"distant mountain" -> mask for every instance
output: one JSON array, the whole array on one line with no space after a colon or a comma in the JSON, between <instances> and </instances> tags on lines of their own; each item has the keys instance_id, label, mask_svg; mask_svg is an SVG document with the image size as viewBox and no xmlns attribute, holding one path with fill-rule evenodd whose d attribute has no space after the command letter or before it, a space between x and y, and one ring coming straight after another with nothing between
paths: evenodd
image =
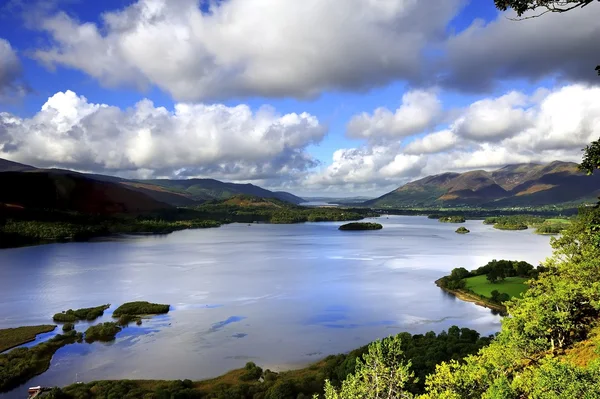
<instances>
[{"instance_id":1,"label":"distant mountain","mask_svg":"<svg viewBox=\"0 0 600 399\"><path fill-rule=\"evenodd\" d=\"M416 207L461 206L501 207L555 205L567 203L595 202L600 192L600 174L587 176L579 171L575 163L557 161L547 164L524 164L510 165L491 172L478 170L461 173L445 173L427 177L407 184L378 198L362 203L366 206L379 207Z\"/></svg>"},{"instance_id":2,"label":"distant mountain","mask_svg":"<svg viewBox=\"0 0 600 399\"><path fill-rule=\"evenodd\" d=\"M194 179L180 180L159 179L155 180L142 180L137 182L140 183L160 187L165 191L177 193L195 201L204 201L216 199L226 199L239 194L245 194L258 197L267 198L274 198L293 203L298 204L305 201L301 198L286 192L273 192L252 184L247 184L227 183L212 179Z\"/></svg>"},{"instance_id":3,"label":"distant mountain","mask_svg":"<svg viewBox=\"0 0 600 399\"><path fill-rule=\"evenodd\" d=\"M357 196L353 197L303 197L308 202L321 202L333 204L358 204L372 199L374 197Z\"/></svg>"},{"instance_id":4,"label":"distant mountain","mask_svg":"<svg viewBox=\"0 0 600 399\"><path fill-rule=\"evenodd\" d=\"M31 170L35 169L34 167L10 161L4 159L0 159L0 172L16 171L20 171Z\"/></svg>"}]
</instances>

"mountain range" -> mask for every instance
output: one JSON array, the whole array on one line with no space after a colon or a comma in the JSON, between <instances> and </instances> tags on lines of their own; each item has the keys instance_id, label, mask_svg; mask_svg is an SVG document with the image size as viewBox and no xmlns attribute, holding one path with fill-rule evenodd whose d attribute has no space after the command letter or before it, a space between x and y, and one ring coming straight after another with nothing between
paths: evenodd
<instances>
[{"instance_id":1,"label":"mountain range","mask_svg":"<svg viewBox=\"0 0 600 399\"><path fill-rule=\"evenodd\" d=\"M122 213L141 213L183 206L193 206L212 200L222 200L241 194L267 198L271 198L296 204L304 202L302 198L286 192L275 192L250 184L227 183L212 179L160 180L134 180L104 175L82 173L59 169L41 169L6 160L0 158L0 188L0 203L30 208L105 214Z\"/></svg>"},{"instance_id":2,"label":"mountain range","mask_svg":"<svg viewBox=\"0 0 600 399\"><path fill-rule=\"evenodd\" d=\"M572 204L587 202L596 202L600 191L600 173L588 176L579 171L576 163L556 161L546 164L522 164L510 165L494 171L475 170L463 173L445 173L426 177L406 184L393 191L375 199L362 203L366 206L375 207L427 207L472 206L496 208Z\"/></svg>"}]
</instances>

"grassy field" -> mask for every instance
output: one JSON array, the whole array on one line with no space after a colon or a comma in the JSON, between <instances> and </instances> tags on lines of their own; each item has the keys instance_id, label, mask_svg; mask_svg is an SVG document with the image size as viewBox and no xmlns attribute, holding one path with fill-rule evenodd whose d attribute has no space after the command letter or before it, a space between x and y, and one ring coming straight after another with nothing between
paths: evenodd
<instances>
[{"instance_id":1,"label":"grassy field","mask_svg":"<svg viewBox=\"0 0 600 399\"><path fill-rule=\"evenodd\" d=\"M22 344L33 341L38 334L49 332L54 330L57 326L53 325L40 325L38 326L30 326L4 329L0 329L0 352L4 351Z\"/></svg>"},{"instance_id":2,"label":"grassy field","mask_svg":"<svg viewBox=\"0 0 600 399\"><path fill-rule=\"evenodd\" d=\"M526 278L516 277L508 277L503 281L499 281L495 283L490 283L487 279L485 274L480 276L470 277L466 279L466 287L476 293L476 294L491 298L491 293L494 289L501 293L506 293L511 297L518 296L528 288L524 283L528 280Z\"/></svg>"}]
</instances>

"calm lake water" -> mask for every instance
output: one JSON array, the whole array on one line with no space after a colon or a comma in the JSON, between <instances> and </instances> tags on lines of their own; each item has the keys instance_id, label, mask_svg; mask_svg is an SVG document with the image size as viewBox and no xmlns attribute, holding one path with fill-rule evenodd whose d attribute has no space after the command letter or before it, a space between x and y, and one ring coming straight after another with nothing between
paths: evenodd
<instances>
[{"instance_id":1,"label":"calm lake water","mask_svg":"<svg viewBox=\"0 0 600 399\"><path fill-rule=\"evenodd\" d=\"M58 351L48 372L29 381L26 385L67 385L78 379L84 381L100 379L202 379L216 376L251 361L274 370L298 367L318 360L329 354L348 351L378 338L404 331L415 333L444 330L453 325L472 328L489 335L499 329L499 318L484 308L458 300L436 288L434 281L456 267L476 268L495 258L524 260L536 265L551 254L549 237L536 235L531 231L498 231L477 221L466 221L471 234L455 234L456 224L445 224L425 217L391 216L379 218L384 230L363 232L341 232L336 229L342 223L310 223L294 225L234 224L215 229L181 231L165 236L126 237L87 243L56 244L0 251L0 328L52 323L51 315L62 310L111 303L112 307L98 322L110 320L112 311L122 302L140 300L172 304L171 312L123 330L113 343L73 344ZM22 389L0 397L19 398L24 394ZM88 324L80 322L76 328L83 332Z\"/></svg>"}]
</instances>

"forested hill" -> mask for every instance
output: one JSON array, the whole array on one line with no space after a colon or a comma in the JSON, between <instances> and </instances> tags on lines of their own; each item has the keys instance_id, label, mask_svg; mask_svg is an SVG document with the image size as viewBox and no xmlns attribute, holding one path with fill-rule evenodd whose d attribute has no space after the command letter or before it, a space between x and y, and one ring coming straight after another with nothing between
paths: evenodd
<instances>
[{"instance_id":1,"label":"forested hill","mask_svg":"<svg viewBox=\"0 0 600 399\"><path fill-rule=\"evenodd\" d=\"M252 184L241 184L224 182L213 179L193 179L181 180L159 179L155 180L136 181L137 183L149 185L173 192L180 193L189 198L196 201L203 201L217 199L225 199L242 194L265 198L273 198L296 204L305 202L303 199L287 192L274 192Z\"/></svg>"},{"instance_id":2,"label":"forested hill","mask_svg":"<svg viewBox=\"0 0 600 399\"><path fill-rule=\"evenodd\" d=\"M571 203L594 202L600 193L600 174L588 176L578 170L578 164L567 162L555 161L548 164L522 164L510 165L494 171L475 170L463 173L445 173L428 177L406 184L391 192L373 200L367 201L363 205L375 207L428 207L465 205L495 208L515 206L531 206L554 205Z\"/></svg>"},{"instance_id":3,"label":"forested hill","mask_svg":"<svg viewBox=\"0 0 600 399\"><path fill-rule=\"evenodd\" d=\"M305 201L301 198L286 192L273 192L251 184L240 184L223 182L212 179L164 180L133 180L104 175L80 173L75 171L55 169L39 169L0 158L0 186L11 190L0 190L0 203L4 203L39 209L54 209L102 214L140 212L152 211L174 207L193 206L212 200L223 200L238 195L250 195L281 200L295 205Z\"/></svg>"}]
</instances>

